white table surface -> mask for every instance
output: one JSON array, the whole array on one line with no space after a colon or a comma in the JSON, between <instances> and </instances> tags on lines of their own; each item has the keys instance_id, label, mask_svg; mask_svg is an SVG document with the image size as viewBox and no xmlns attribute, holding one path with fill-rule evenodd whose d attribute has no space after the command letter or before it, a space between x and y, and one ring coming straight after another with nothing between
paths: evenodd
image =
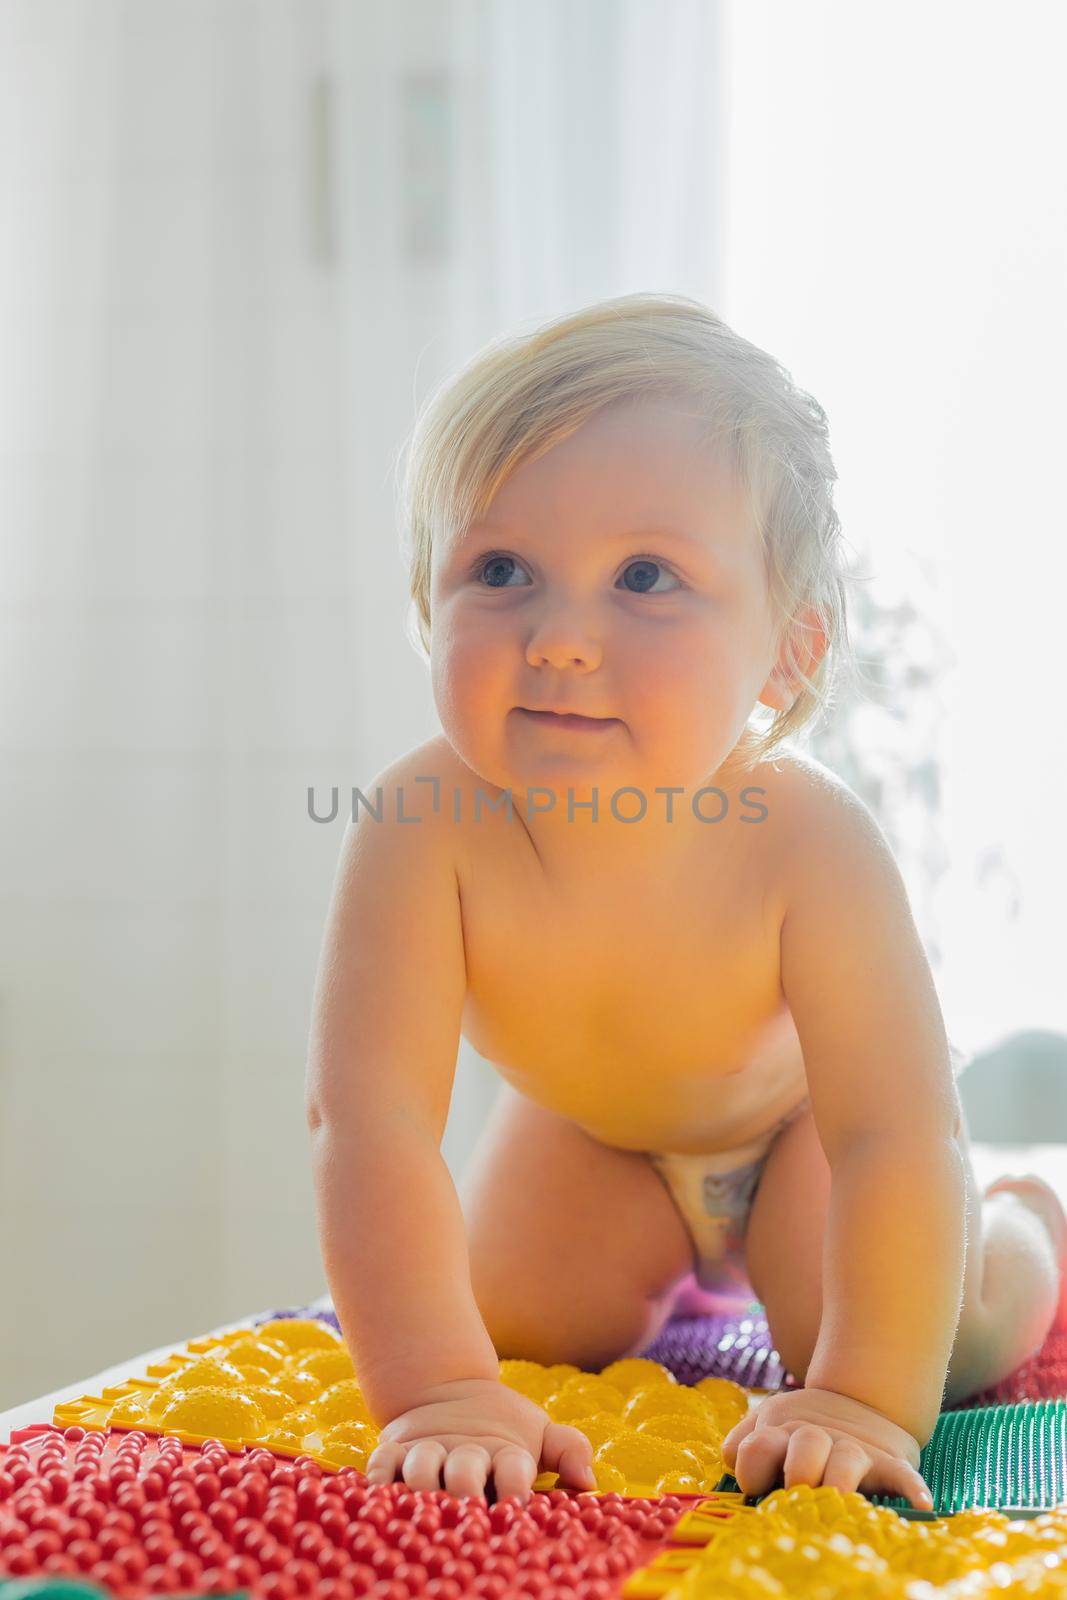
<instances>
[{"instance_id":1,"label":"white table surface","mask_svg":"<svg viewBox=\"0 0 1067 1600\"><path fill-rule=\"evenodd\" d=\"M105 1386L117 1385L132 1377L144 1377L147 1366L165 1360L192 1339L220 1335L251 1325L255 1319L266 1315L260 1310L231 1323L185 1337L177 1337L163 1346L119 1362L110 1368L77 1381L51 1393L0 1413L0 1442L6 1443L11 1431L35 1423L52 1422L55 1407L59 1402L76 1399L85 1394L100 1395ZM311 1304L311 1309L328 1307L331 1303L327 1295Z\"/></svg>"}]
</instances>

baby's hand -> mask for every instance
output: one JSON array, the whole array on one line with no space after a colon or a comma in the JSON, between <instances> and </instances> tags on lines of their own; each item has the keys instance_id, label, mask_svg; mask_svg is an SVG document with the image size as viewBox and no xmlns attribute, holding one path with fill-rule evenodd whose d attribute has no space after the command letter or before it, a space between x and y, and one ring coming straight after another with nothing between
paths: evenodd
<instances>
[{"instance_id":1,"label":"baby's hand","mask_svg":"<svg viewBox=\"0 0 1067 1600\"><path fill-rule=\"evenodd\" d=\"M552 1420L535 1402L496 1379L447 1382L431 1392L433 1399L395 1417L381 1430L379 1443L368 1458L366 1476L372 1482L391 1483L399 1466L403 1480L412 1488L432 1490L443 1487L456 1496L483 1494L488 1472L492 1471L497 1499L516 1494L525 1502L541 1471L558 1471L561 1489L593 1490L592 1445L578 1429Z\"/></svg>"},{"instance_id":2,"label":"baby's hand","mask_svg":"<svg viewBox=\"0 0 1067 1600\"><path fill-rule=\"evenodd\" d=\"M868 1405L831 1391L808 1388L767 1396L758 1407L729 1431L722 1444L723 1459L746 1496L768 1492L781 1475L786 1487L802 1484L835 1486L844 1492L855 1490L904 1496L916 1509L931 1510L932 1498L918 1468L921 1450L915 1437Z\"/></svg>"}]
</instances>

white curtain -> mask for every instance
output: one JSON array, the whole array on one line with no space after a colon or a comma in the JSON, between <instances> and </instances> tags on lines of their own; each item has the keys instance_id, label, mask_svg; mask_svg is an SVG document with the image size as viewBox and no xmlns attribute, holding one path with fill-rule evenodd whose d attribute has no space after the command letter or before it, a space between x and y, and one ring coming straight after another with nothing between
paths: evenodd
<instances>
[{"instance_id":1,"label":"white curtain","mask_svg":"<svg viewBox=\"0 0 1067 1600\"><path fill-rule=\"evenodd\" d=\"M348 471L337 266L324 253L314 209L315 85L329 55L322 7L10 0L0 8L0 181L3 251L0 416L2 558L3 922L2 1212L0 1398L10 1403L272 1300L316 1293L322 1284L313 1235L301 1081L308 995L337 838L307 822L305 785L350 764L359 744L354 515Z\"/></svg>"},{"instance_id":2,"label":"white curtain","mask_svg":"<svg viewBox=\"0 0 1067 1600\"><path fill-rule=\"evenodd\" d=\"M306 790L346 789L438 729L425 672L404 636L408 602L394 519L394 461L424 394L502 328L603 295L654 285L717 298L718 7L685 0L667 6L414 0L0 0L0 591L0 747L3 770L0 1031L0 1407L77 1379L141 1349L322 1290L301 1097L311 987L342 828L309 821ZM444 1148L455 1173L467 1157L497 1079L464 1048Z\"/></svg>"}]
</instances>

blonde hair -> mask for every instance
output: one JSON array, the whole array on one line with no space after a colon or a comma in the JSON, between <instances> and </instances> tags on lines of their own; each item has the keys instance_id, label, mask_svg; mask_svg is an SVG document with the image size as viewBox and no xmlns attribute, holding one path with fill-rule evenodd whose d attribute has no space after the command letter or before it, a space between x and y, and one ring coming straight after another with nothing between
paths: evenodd
<instances>
[{"instance_id":1,"label":"blonde hair","mask_svg":"<svg viewBox=\"0 0 1067 1600\"><path fill-rule=\"evenodd\" d=\"M841 526L832 502L836 471L830 454L826 413L773 357L735 333L704 304L680 295L641 293L605 300L549 322L530 334L494 340L429 398L409 435L400 512L409 576L408 638L429 659L431 558L435 538L457 533L487 512L495 493L520 463L535 460L609 403L648 395L689 397L708 426L707 440L719 442L746 492L763 546L770 597L778 620L777 641L799 688L792 705L755 734L750 760L763 759L831 707L840 658L848 659L846 577L841 558ZM803 635L823 632L827 648L812 666ZM418 638L409 627L413 608Z\"/></svg>"}]
</instances>

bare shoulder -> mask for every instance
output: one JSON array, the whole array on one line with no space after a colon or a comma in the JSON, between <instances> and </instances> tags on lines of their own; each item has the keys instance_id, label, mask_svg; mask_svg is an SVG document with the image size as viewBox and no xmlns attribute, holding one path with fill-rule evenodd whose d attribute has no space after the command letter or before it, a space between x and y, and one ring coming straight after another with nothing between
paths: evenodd
<instances>
[{"instance_id":1,"label":"bare shoulder","mask_svg":"<svg viewBox=\"0 0 1067 1600\"><path fill-rule=\"evenodd\" d=\"M366 808L378 818L388 818L403 825L413 822L423 823L440 819L434 832L445 835L447 821L454 813L453 790L468 770L444 735L438 735L424 741L390 761L361 786Z\"/></svg>"},{"instance_id":2,"label":"bare shoulder","mask_svg":"<svg viewBox=\"0 0 1067 1600\"><path fill-rule=\"evenodd\" d=\"M847 890L851 871L873 872L900 883L893 852L879 821L865 800L837 773L807 753L791 748L774 762L782 866L787 882L795 888L816 882Z\"/></svg>"},{"instance_id":3,"label":"bare shoulder","mask_svg":"<svg viewBox=\"0 0 1067 1600\"><path fill-rule=\"evenodd\" d=\"M453 831L448 825L449 807L443 795L449 784L449 759L436 739L429 739L389 760L376 771L357 780L352 786L350 811L341 848L338 893L345 895L357 877L383 895L390 892L390 885L405 881L412 896L431 891L431 885L456 880Z\"/></svg>"},{"instance_id":4,"label":"bare shoulder","mask_svg":"<svg viewBox=\"0 0 1067 1600\"><path fill-rule=\"evenodd\" d=\"M388 821L392 828L408 830L418 825L425 848L444 853L452 864L461 885L466 881L470 859L475 851L496 840L496 849L504 848L512 830L498 825L510 818L506 794L468 766L443 733L427 739L390 762L362 787L366 804L377 820Z\"/></svg>"},{"instance_id":5,"label":"bare shoulder","mask_svg":"<svg viewBox=\"0 0 1067 1600\"><path fill-rule=\"evenodd\" d=\"M851 817L867 817L877 828L877 822L866 803L842 777L810 754L791 747L777 754L758 770L763 774L760 781L768 784L779 805L783 823L802 829L816 825L831 829L837 824L844 826Z\"/></svg>"}]
</instances>

